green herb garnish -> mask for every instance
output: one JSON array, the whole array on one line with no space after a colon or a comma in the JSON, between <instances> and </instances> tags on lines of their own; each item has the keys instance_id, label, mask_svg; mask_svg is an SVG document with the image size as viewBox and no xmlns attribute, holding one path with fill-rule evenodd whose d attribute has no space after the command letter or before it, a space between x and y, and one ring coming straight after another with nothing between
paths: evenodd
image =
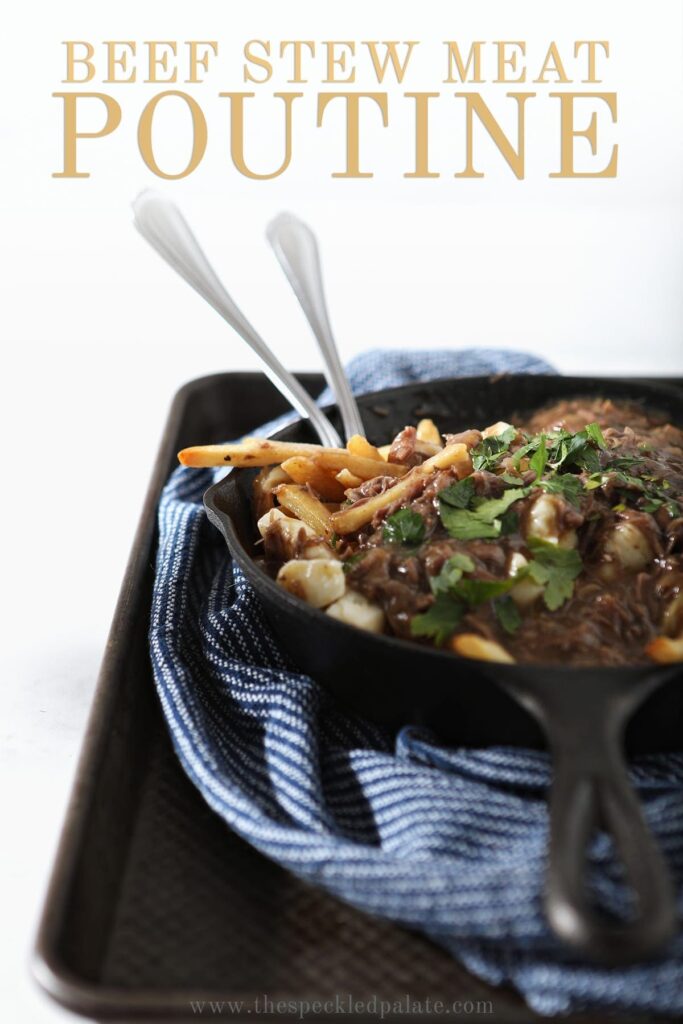
<instances>
[{"instance_id":1,"label":"green herb garnish","mask_svg":"<svg viewBox=\"0 0 683 1024\"><path fill-rule=\"evenodd\" d=\"M429 608L424 612L413 617L410 626L412 635L418 637L429 637L440 647L456 629L465 613L465 609L461 602L455 600L446 594L440 594Z\"/></svg>"},{"instance_id":2,"label":"green herb garnish","mask_svg":"<svg viewBox=\"0 0 683 1024\"><path fill-rule=\"evenodd\" d=\"M562 606L573 594L574 582L581 572L583 567L579 553L573 549L567 549L537 538L529 538L528 545L533 557L527 568L528 575L538 584L544 586L544 603L551 612Z\"/></svg>"},{"instance_id":3,"label":"green herb garnish","mask_svg":"<svg viewBox=\"0 0 683 1024\"><path fill-rule=\"evenodd\" d=\"M501 529L500 530L500 536L507 536L518 532L520 525L518 513L512 509L508 509L500 518Z\"/></svg>"},{"instance_id":4,"label":"green herb garnish","mask_svg":"<svg viewBox=\"0 0 683 1024\"><path fill-rule=\"evenodd\" d=\"M425 523L423 517L413 509L405 508L398 511L386 519L382 534L383 540L389 543L407 546L418 546L424 540L425 532Z\"/></svg>"},{"instance_id":5,"label":"green herb garnish","mask_svg":"<svg viewBox=\"0 0 683 1024\"><path fill-rule=\"evenodd\" d=\"M606 450L607 446L601 429L597 422L589 423L585 428L585 433L590 440L602 450Z\"/></svg>"},{"instance_id":6,"label":"green herb garnish","mask_svg":"<svg viewBox=\"0 0 683 1024\"><path fill-rule=\"evenodd\" d=\"M535 473L537 482L541 478L546 466L548 458L545 434L541 434L539 445L530 460L529 466Z\"/></svg>"},{"instance_id":7,"label":"green herb garnish","mask_svg":"<svg viewBox=\"0 0 683 1024\"><path fill-rule=\"evenodd\" d=\"M442 645L460 623L468 609L494 599L494 609L499 618L503 616L508 624L505 628L510 632L513 622L516 611L505 607L499 608L508 592L527 571L501 580L486 580L463 578L463 572L472 572L476 565L468 555L457 553L445 562L441 572L429 582L436 599L433 605L425 612L414 617L411 623L412 636L431 636L438 645Z\"/></svg>"},{"instance_id":8,"label":"green herb garnish","mask_svg":"<svg viewBox=\"0 0 683 1024\"><path fill-rule=\"evenodd\" d=\"M441 502L441 491L439 495L439 512L442 523L450 535L457 539L466 540L484 538L495 538L500 536L502 528L501 518L513 503L528 495L530 488L515 488L505 492L500 498L476 501L474 509L455 508L446 502Z\"/></svg>"},{"instance_id":9,"label":"green herb garnish","mask_svg":"<svg viewBox=\"0 0 683 1024\"><path fill-rule=\"evenodd\" d=\"M599 471L601 467L597 449L597 443L589 434L587 428L574 434L564 431L559 432L554 437L553 443L549 447L549 455L548 460L554 470L566 470L572 466L590 473Z\"/></svg>"},{"instance_id":10,"label":"green herb garnish","mask_svg":"<svg viewBox=\"0 0 683 1024\"><path fill-rule=\"evenodd\" d=\"M530 454L530 465L539 480L548 463L555 471L567 471L572 467L589 472L597 472L600 468L598 449L605 450L606 444L598 423L593 423L575 434L565 430L525 437L527 442L515 451L513 459L515 467L519 467L521 459Z\"/></svg>"},{"instance_id":11,"label":"green herb garnish","mask_svg":"<svg viewBox=\"0 0 683 1024\"><path fill-rule=\"evenodd\" d=\"M584 486L579 476L569 473L564 474L554 474L538 483L546 492L559 494L578 508L584 488Z\"/></svg>"},{"instance_id":12,"label":"green herb garnish","mask_svg":"<svg viewBox=\"0 0 683 1024\"><path fill-rule=\"evenodd\" d=\"M513 599L509 595L501 598L493 602L493 609L499 623L506 633L512 635L518 630L522 622L522 617Z\"/></svg>"},{"instance_id":13,"label":"green herb garnish","mask_svg":"<svg viewBox=\"0 0 683 1024\"><path fill-rule=\"evenodd\" d=\"M505 594L519 581L519 574L502 580L461 579L454 587L452 593L470 606L476 606Z\"/></svg>"},{"instance_id":14,"label":"green herb garnish","mask_svg":"<svg viewBox=\"0 0 683 1024\"><path fill-rule=\"evenodd\" d=\"M445 562L439 574L430 578L430 588L435 595L450 592L461 579L464 572L472 572L475 567L474 561L467 555L460 553L456 553Z\"/></svg>"},{"instance_id":15,"label":"green herb garnish","mask_svg":"<svg viewBox=\"0 0 683 1024\"><path fill-rule=\"evenodd\" d=\"M518 432L516 428L510 426L499 435L485 438L471 452L473 470L491 469L499 460L504 453L508 451L512 442L517 436Z\"/></svg>"},{"instance_id":16,"label":"green herb garnish","mask_svg":"<svg viewBox=\"0 0 683 1024\"><path fill-rule=\"evenodd\" d=\"M538 435L531 437L526 435L526 443L521 446L514 452L513 459L513 464L517 471L523 458L531 453L536 451L540 444L540 439L542 435Z\"/></svg>"},{"instance_id":17,"label":"green herb garnish","mask_svg":"<svg viewBox=\"0 0 683 1024\"><path fill-rule=\"evenodd\" d=\"M475 485L474 481L471 476L468 476L440 491L438 497L440 502L444 502L450 506L457 509L465 509L469 507L476 496Z\"/></svg>"},{"instance_id":18,"label":"green herb garnish","mask_svg":"<svg viewBox=\"0 0 683 1024\"><path fill-rule=\"evenodd\" d=\"M475 563L468 555L458 552L445 562L439 574L429 581L436 598L434 604L425 612L414 617L411 623L411 633L415 636L430 636L441 646L460 623L469 608L476 607L488 601L493 601L494 610L504 628L509 632L514 631L522 620L515 608L508 607L506 596L511 589L527 572L526 568L514 576L503 579L488 580L465 578L462 573L474 571Z\"/></svg>"},{"instance_id":19,"label":"green herb garnish","mask_svg":"<svg viewBox=\"0 0 683 1024\"><path fill-rule=\"evenodd\" d=\"M671 485L668 480L648 475L636 476L627 471L640 461L634 456L620 456L609 462L605 470L591 474L583 485L586 490L596 489L613 480L620 491L621 503L626 505L626 498L635 491L643 511L653 513L664 507L671 517L675 517L681 514L681 503L670 498L668 494Z\"/></svg>"}]
</instances>

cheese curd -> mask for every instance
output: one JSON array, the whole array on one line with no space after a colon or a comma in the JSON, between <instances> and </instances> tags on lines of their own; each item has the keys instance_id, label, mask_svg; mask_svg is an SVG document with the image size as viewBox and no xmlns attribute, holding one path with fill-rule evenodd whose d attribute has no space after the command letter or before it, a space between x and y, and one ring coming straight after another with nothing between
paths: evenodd
<instances>
[{"instance_id":1,"label":"cheese curd","mask_svg":"<svg viewBox=\"0 0 683 1024\"><path fill-rule=\"evenodd\" d=\"M624 521L616 524L609 534L605 542L604 549L606 554L618 562L623 569L634 573L642 570L653 560L654 552L643 532L634 523Z\"/></svg>"},{"instance_id":2,"label":"cheese curd","mask_svg":"<svg viewBox=\"0 0 683 1024\"><path fill-rule=\"evenodd\" d=\"M302 598L309 604L317 608L324 608L339 600L344 594L346 588L344 571L340 562L335 560L309 559L297 559L286 562L280 569L277 576L277 582L291 593Z\"/></svg>"},{"instance_id":3,"label":"cheese curd","mask_svg":"<svg viewBox=\"0 0 683 1024\"><path fill-rule=\"evenodd\" d=\"M561 523L562 503L555 497L542 492L535 500L530 508L527 529L527 537L538 538L565 548L574 548L577 544L577 535L574 529L562 530Z\"/></svg>"}]
</instances>

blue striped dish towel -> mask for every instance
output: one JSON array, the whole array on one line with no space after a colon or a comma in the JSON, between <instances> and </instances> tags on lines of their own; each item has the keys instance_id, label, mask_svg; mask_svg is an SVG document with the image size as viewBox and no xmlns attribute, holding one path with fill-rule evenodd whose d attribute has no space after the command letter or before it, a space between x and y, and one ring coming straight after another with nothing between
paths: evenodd
<instances>
[{"instance_id":1,"label":"blue striped dish towel","mask_svg":"<svg viewBox=\"0 0 683 1024\"><path fill-rule=\"evenodd\" d=\"M207 520L201 503L204 490L214 481L214 471L177 468L163 492L159 510L159 541L150 638L154 677L173 742L184 769L210 806L256 849L298 875L363 910L423 931L489 984L513 984L537 1012L552 1014L594 1008L683 1015L683 935L673 942L661 959L625 969L609 969L576 961L550 933L541 910L547 835L546 791L551 777L545 753L518 749L460 750L441 747L436 737L407 724L397 737L340 711L316 683L286 661L269 630L254 592L227 556L224 541ZM407 352L382 350L358 357L348 367L353 388L359 393L414 380L505 371L553 372L542 360L506 351ZM683 891L683 754L642 758L630 767L649 822L671 866L679 892ZM597 841L594 849L595 881L604 905L619 912L624 897L608 843Z\"/></svg>"}]
</instances>

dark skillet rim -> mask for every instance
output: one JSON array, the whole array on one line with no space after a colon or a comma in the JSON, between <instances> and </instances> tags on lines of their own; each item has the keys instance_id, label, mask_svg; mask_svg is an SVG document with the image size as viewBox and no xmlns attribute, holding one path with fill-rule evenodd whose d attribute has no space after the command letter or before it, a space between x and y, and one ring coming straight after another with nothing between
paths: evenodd
<instances>
[{"instance_id":1,"label":"dark skillet rim","mask_svg":"<svg viewBox=\"0 0 683 1024\"><path fill-rule=\"evenodd\" d=\"M254 472L250 469L233 467L230 474L208 488L204 495L205 508L222 521L229 535L228 544L231 554L247 577L253 572L258 577L259 583L271 598L289 611L310 618L313 626L317 623L341 632L350 639L365 631L334 618L315 608L277 584L244 548L230 516L215 505L215 497L224 486L237 486L238 475ZM562 670L580 673L598 670L613 680L631 670L675 673L676 665L653 662L640 665L604 666L599 664L575 666L554 662L515 662L511 664L464 657L455 651L424 645L387 634L366 633L365 638L378 646L378 654L383 647L399 653L403 651L421 651L428 659L451 660L458 664L474 666L487 672L509 669L515 666L537 672ZM576 398L581 397L580 380L593 385L604 383L606 392L611 387L623 385L625 390L632 388L643 389L642 399L646 408L662 412L648 402L649 397L666 396L682 404L683 396L680 388L674 385L637 379L583 378L557 375L512 373L449 378L440 378L434 381L418 381L356 396L360 405L435 384L444 385L466 381L492 383L504 376L508 379L532 376L537 379L553 382L577 383ZM304 421L299 419L290 423L271 436L276 440ZM337 406L327 404L323 410L329 414L335 412ZM548 405L554 398L549 395ZM683 671L683 662L678 668Z\"/></svg>"}]
</instances>

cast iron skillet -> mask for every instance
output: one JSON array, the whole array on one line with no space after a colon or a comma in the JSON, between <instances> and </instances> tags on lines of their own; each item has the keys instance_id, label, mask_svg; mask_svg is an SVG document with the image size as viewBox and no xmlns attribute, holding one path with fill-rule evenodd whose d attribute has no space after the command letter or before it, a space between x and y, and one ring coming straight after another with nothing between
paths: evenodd
<instances>
[{"instance_id":1,"label":"cast iron skillet","mask_svg":"<svg viewBox=\"0 0 683 1024\"><path fill-rule=\"evenodd\" d=\"M665 863L654 842L627 777L622 750L625 727L636 709L645 704L628 729L627 745L633 753L679 748L683 711L680 665L621 668L503 665L475 661L394 638L369 634L344 624L312 608L277 585L253 560L256 531L250 503L253 471L235 470L208 490L204 499L209 519L222 532L235 559L260 596L268 620L293 662L328 688L345 705L392 728L416 722L431 726L445 742L474 745L550 745L554 761L554 780L550 797L550 834L545 903L548 920L555 933L581 953L608 963L633 962L653 954L673 935L677 924L674 893ZM429 415L443 431L455 431L504 419L511 421L551 401L581 395L636 400L683 424L683 394L672 386L595 379L516 375L412 384L359 398L368 437L379 446L393 437L403 426ZM612 835L636 900L636 914L627 920L611 921L591 905L585 881L587 844L598 827ZM306 423L299 422L277 435L287 439L314 440Z\"/></svg>"}]
</instances>

